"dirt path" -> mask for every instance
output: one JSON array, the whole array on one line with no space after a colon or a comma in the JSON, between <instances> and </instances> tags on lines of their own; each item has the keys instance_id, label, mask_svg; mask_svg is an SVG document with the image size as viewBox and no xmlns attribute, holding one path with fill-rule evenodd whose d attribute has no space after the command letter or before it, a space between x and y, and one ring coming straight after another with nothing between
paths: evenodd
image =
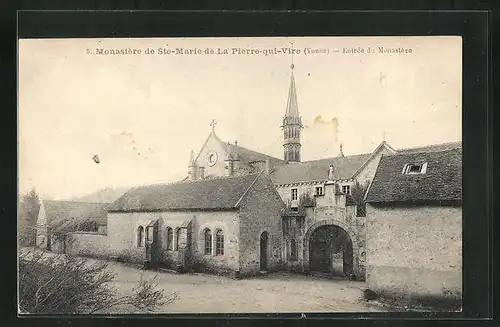
<instances>
[{"instance_id":1,"label":"dirt path","mask_svg":"<svg viewBox=\"0 0 500 327\"><path fill-rule=\"evenodd\" d=\"M340 280L329 280L317 277L285 273L278 273L248 279L236 280L225 277L201 274L180 274L143 270L136 267L120 263L109 262L109 269L116 275L113 284L121 294L127 293L138 284L140 278L151 279L157 275L159 284L166 295L178 293L178 298L172 305L160 308L159 313L263 313L351 312L371 312L381 310L376 307L368 305L362 298L362 289L366 286L363 282ZM134 308L124 307L115 309L117 313L134 313ZM50 252L46 255L55 255ZM92 262L98 260L88 259Z\"/></svg>"},{"instance_id":2,"label":"dirt path","mask_svg":"<svg viewBox=\"0 0 500 327\"><path fill-rule=\"evenodd\" d=\"M280 312L369 312L378 310L368 306L362 299L362 290L364 283L360 282L340 280L327 280L321 278L284 273L278 273L256 278L237 280L224 277L198 274L176 274L141 270L121 264L113 264L110 268L116 274L115 285L122 293L130 290L139 280L142 272L144 278L152 278L158 273L159 285L165 290L165 294L178 293L178 299L170 307L159 310L165 312L188 313L195 313Z\"/></svg>"}]
</instances>

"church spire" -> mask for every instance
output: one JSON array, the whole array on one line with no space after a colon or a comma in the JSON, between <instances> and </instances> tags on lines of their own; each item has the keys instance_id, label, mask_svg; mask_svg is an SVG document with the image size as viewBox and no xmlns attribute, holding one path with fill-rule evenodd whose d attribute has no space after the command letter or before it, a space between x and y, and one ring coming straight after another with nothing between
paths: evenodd
<instances>
[{"instance_id":1,"label":"church spire","mask_svg":"<svg viewBox=\"0 0 500 327\"><path fill-rule=\"evenodd\" d=\"M284 135L284 141L283 145L284 149L284 160L287 162L300 162L300 150L301 146L300 141L300 135L302 127L301 118L299 114L296 88L295 84L294 71L295 66L293 63L293 57L292 57L290 85L289 88L287 103L285 115L283 119L283 123L282 127Z\"/></svg>"},{"instance_id":2,"label":"church spire","mask_svg":"<svg viewBox=\"0 0 500 327\"><path fill-rule=\"evenodd\" d=\"M294 65L292 62L291 67L291 74L289 90L286 111L286 116L297 117L299 117L297 98L297 94L296 90L294 74Z\"/></svg>"}]
</instances>

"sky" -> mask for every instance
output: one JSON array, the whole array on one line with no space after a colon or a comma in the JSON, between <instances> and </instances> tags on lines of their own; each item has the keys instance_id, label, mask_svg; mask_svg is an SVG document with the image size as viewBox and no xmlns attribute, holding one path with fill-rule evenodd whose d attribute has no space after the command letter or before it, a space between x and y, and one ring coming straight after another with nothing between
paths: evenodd
<instances>
[{"instance_id":1,"label":"sky","mask_svg":"<svg viewBox=\"0 0 500 327\"><path fill-rule=\"evenodd\" d=\"M33 187L43 196L60 199L84 195L106 187L122 187L174 181L185 178L191 150L198 152L211 130L210 121L216 119L215 132L221 139L280 158L283 157L281 122L285 111L291 71L290 66L293 60L299 110L303 123L301 160L305 161L336 156L342 142L344 155L372 152L384 139L396 149L461 140L462 90L462 41L460 37L345 37L245 38L66 39L20 40L18 67L18 131L19 191L24 192ZM137 49L142 53L99 54L97 50ZM411 49L411 53L380 53L378 47ZM183 48L183 54L163 54L168 50L174 51ZM258 54L244 53L248 49L261 50ZM91 158L97 154L101 160L98 164ZM294 56L282 49L294 49ZM365 51L353 53L352 49Z\"/></svg>"}]
</instances>

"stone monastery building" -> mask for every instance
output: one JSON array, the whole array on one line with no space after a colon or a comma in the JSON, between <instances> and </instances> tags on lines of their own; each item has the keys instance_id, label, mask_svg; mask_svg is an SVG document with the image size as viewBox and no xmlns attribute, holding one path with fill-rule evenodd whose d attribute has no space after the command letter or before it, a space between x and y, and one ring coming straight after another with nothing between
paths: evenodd
<instances>
[{"instance_id":1,"label":"stone monastery building","mask_svg":"<svg viewBox=\"0 0 500 327\"><path fill-rule=\"evenodd\" d=\"M456 239L447 243L450 232L461 240L461 195L461 183L456 174L441 182L455 185L452 210L449 203L438 198L444 194L442 189L429 182L415 182L415 178L425 181L427 177L439 180L437 168L453 161L451 168L461 170L461 143L450 143L414 149L395 150L384 141L370 153L348 156L344 156L341 147L340 156L305 162L301 162L301 133L302 127L292 66L286 111L281 126L284 136L284 154L282 159L274 157L221 140L215 133L215 124L197 155L191 153L187 176L182 182L144 186L133 188L107 207L107 235L71 233L73 242L67 246L69 252L84 254L99 254L186 271L192 270L232 274L238 276L254 275L262 272L283 269L365 280L370 278L369 255L381 258L391 242L398 243L390 237L405 238L405 221L401 221L402 214L426 216L421 221L431 221L441 233L437 241L432 229L425 230L418 241L428 239L426 251L432 251L433 239L443 247L450 243L455 249L458 245ZM393 221L390 226L367 217L366 198L369 189L377 190L368 200L393 199L397 193L386 181L394 178L386 170L379 172L381 159L387 165L394 165L392 173L396 174L401 184L410 183L414 189L406 192L406 205L390 216ZM461 291L461 282L456 276L461 273L461 267L455 257L442 273L433 274L434 283L449 282L448 290ZM395 268L398 264L372 260L379 267L373 271L382 280L385 272L402 271ZM419 253L416 245L406 244L405 253L390 253L392 257L409 255L420 256L432 256L427 253ZM411 291L416 280L407 279L402 285L386 284L393 289ZM382 217L388 216L387 206L375 205L369 210ZM444 295L440 289L434 294L424 285L413 289L416 293ZM425 279L426 260L417 268L416 278ZM412 196L421 196L426 193L419 203L420 207L413 207ZM377 253L370 249L369 235L375 238ZM374 235L367 230L367 218L374 230L380 230L380 234ZM449 213L445 221L440 218L441 210ZM385 284L374 281L374 285L383 290ZM387 239L379 240L384 231L389 235ZM436 260L432 269L443 266ZM387 197L382 196L386 189L379 185L387 185ZM399 232L389 233L394 228L399 228ZM391 248L392 252L398 252L401 248ZM450 158L447 151L455 151Z\"/></svg>"}]
</instances>

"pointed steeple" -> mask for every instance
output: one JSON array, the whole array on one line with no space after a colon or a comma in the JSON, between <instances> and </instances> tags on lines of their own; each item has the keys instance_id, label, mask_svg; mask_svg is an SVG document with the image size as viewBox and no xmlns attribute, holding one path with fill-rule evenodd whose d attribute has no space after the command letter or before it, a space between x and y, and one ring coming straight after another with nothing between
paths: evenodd
<instances>
[{"instance_id":1,"label":"pointed steeple","mask_svg":"<svg viewBox=\"0 0 500 327\"><path fill-rule=\"evenodd\" d=\"M284 141L283 145L284 149L284 160L287 162L300 162L300 150L301 146L300 141L300 136L302 127L301 118L299 114L298 108L296 86L295 88L294 69L293 59L292 57L291 72L291 76L289 89L287 103L286 112L283 121L282 127L284 135Z\"/></svg>"},{"instance_id":2,"label":"pointed steeple","mask_svg":"<svg viewBox=\"0 0 500 327\"><path fill-rule=\"evenodd\" d=\"M298 108L297 95L294 76L294 64L292 64L291 67L291 74L289 90L286 111L286 116L298 117L299 115Z\"/></svg>"}]
</instances>

